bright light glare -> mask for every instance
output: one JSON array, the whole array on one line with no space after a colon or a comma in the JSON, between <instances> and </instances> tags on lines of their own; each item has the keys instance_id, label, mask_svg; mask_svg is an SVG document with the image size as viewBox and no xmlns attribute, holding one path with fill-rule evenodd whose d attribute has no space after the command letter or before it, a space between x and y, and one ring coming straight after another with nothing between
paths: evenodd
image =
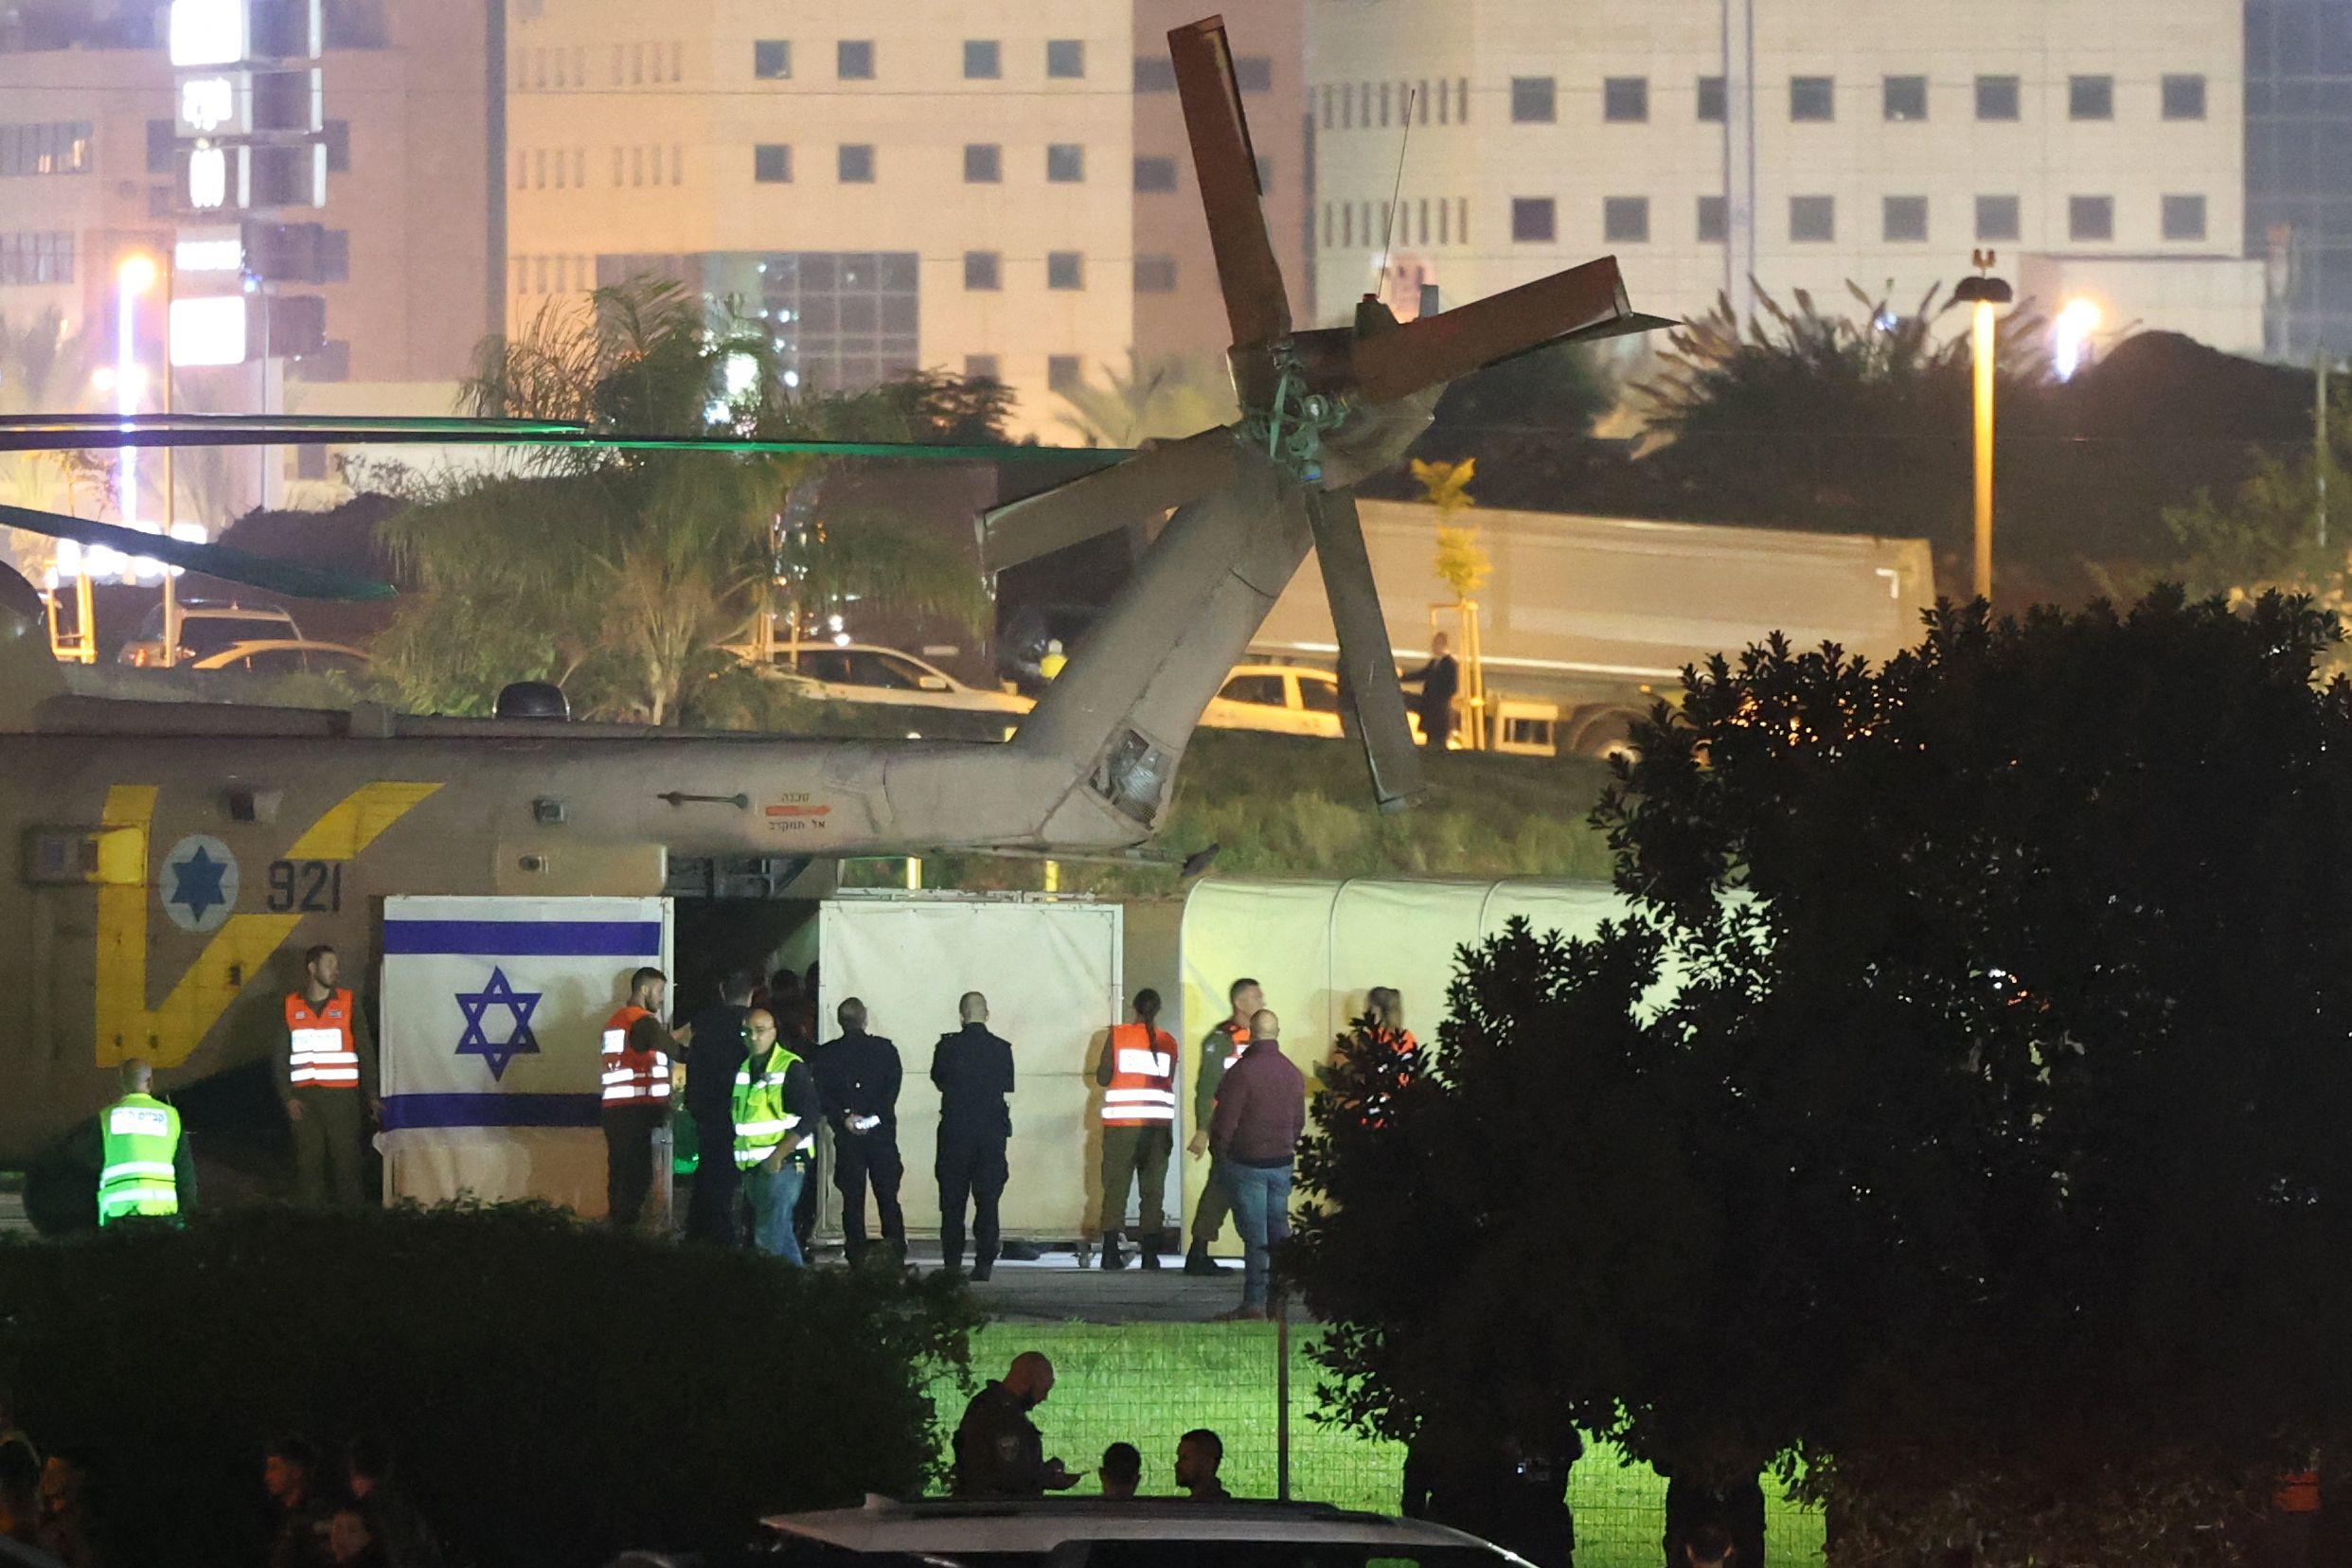
<instances>
[{"instance_id":1,"label":"bright light glare","mask_svg":"<svg viewBox=\"0 0 2352 1568\"><path fill-rule=\"evenodd\" d=\"M174 299L170 313L170 357L173 365L204 366L242 364L246 357L246 298L241 294Z\"/></svg>"},{"instance_id":2,"label":"bright light glare","mask_svg":"<svg viewBox=\"0 0 2352 1568\"><path fill-rule=\"evenodd\" d=\"M723 363L723 384L726 397L731 400L742 398L757 385L759 366L757 359L751 354L736 353L727 356Z\"/></svg>"},{"instance_id":3,"label":"bright light glare","mask_svg":"<svg viewBox=\"0 0 2352 1568\"><path fill-rule=\"evenodd\" d=\"M169 28L169 63L179 68L229 64L242 60L247 52L247 0L171 0Z\"/></svg>"},{"instance_id":4,"label":"bright light glare","mask_svg":"<svg viewBox=\"0 0 2352 1568\"><path fill-rule=\"evenodd\" d=\"M234 84L228 77L191 78L181 84L180 116L183 126L199 134L214 133L228 124L234 113L235 97Z\"/></svg>"},{"instance_id":5,"label":"bright light glare","mask_svg":"<svg viewBox=\"0 0 2352 1568\"><path fill-rule=\"evenodd\" d=\"M116 381L116 367L109 365L100 365L92 373L92 384L94 389L101 393L110 393L114 390Z\"/></svg>"},{"instance_id":6,"label":"bright light glare","mask_svg":"<svg viewBox=\"0 0 2352 1568\"><path fill-rule=\"evenodd\" d=\"M2095 301L2077 297L2064 306L2054 322L2053 366L2059 380L2070 380L2080 366L2090 339L2100 329L2104 314Z\"/></svg>"},{"instance_id":7,"label":"bright light glare","mask_svg":"<svg viewBox=\"0 0 2352 1568\"><path fill-rule=\"evenodd\" d=\"M241 271L244 259L241 238L197 239L182 238L175 244L173 264L180 273L225 273Z\"/></svg>"},{"instance_id":8,"label":"bright light glare","mask_svg":"<svg viewBox=\"0 0 2352 1568\"><path fill-rule=\"evenodd\" d=\"M225 150L205 146L191 151L188 171L188 203L191 207L201 209L218 208L225 205L227 190L227 159Z\"/></svg>"},{"instance_id":9,"label":"bright light glare","mask_svg":"<svg viewBox=\"0 0 2352 1568\"><path fill-rule=\"evenodd\" d=\"M154 287L161 274L154 258L144 253L134 253L123 259L117 269L117 279L122 289L134 294L143 294Z\"/></svg>"}]
</instances>

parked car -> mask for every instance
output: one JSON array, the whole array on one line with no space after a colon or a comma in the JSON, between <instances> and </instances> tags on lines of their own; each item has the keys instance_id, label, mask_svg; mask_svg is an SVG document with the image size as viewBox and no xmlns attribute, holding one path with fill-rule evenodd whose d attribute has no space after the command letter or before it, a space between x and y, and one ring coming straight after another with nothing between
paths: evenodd
<instances>
[{"instance_id":1,"label":"parked car","mask_svg":"<svg viewBox=\"0 0 2352 1568\"><path fill-rule=\"evenodd\" d=\"M1018 715L1026 713L1034 704L1027 696L970 686L920 659L895 650L867 645L807 641L777 644L762 673L793 686L811 697L825 700ZM757 667L757 648L749 644L732 646L728 650Z\"/></svg>"},{"instance_id":2,"label":"parked car","mask_svg":"<svg viewBox=\"0 0 2352 1568\"><path fill-rule=\"evenodd\" d=\"M278 608L187 598L177 605L179 663L207 660L238 644L261 641L304 642L303 633L290 613ZM163 665L164 608L160 603L145 617L135 637L122 646L117 662L141 668Z\"/></svg>"},{"instance_id":3,"label":"parked car","mask_svg":"<svg viewBox=\"0 0 2352 1568\"><path fill-rule=\"evenodd\" d=\"M1343 735L1338 681L1335 673L1312 667L1273 664L1251 664L1236 666L1204 712L1203 723L1211 726L1336 739ZM1408 709L1408 722L1417 744L1422 739L1418 717Z\"/></svg>"},{"instance_id":4,"label":"parked car","mask_svg":"<svg viewBox=\"0 0 2352 1568\"><path fill-rule=\"evenodd\" d=\"M900 1502L870 1496L864 1506L772 1517L763 1523L776 1536L774 1557L784 1568L1510 1568L1522 1560L1477 1538L1444 1526L1318 1504L1238 1501L1208 1503L1174 1498Z\"/></svg>"},{"instance_id":5,"label":"parked car","mask_svg":"<svg viewBox=\"0 0 2352 1568\"><path fill-rule=\"evenodd\" d=\"M306 640L271 638L237 642L218 652L191 661L189 668L199 670L232 670L267 675L340 671L357 673L367 668L372 659L365 650L344 645Z\"/></svg>"}]
</instances>

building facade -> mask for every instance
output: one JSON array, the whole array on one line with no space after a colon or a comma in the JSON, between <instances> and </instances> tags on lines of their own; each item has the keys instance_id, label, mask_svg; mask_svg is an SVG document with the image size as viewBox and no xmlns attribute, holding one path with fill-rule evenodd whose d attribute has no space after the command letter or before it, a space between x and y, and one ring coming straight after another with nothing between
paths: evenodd
<instances>
[{"instance_id":1,"label":"building facade","mask_svg":"<svg viewBox=\"0 0 2352 1568\"><path fill-rule=\"evenodd\" d=\"M2317 353L2340 360L2352 352L2352 0L2247 0L2245 17L2247 134L2246 254L2264 258L2270 296L2269 351L2306 364Z\"/></svg>"},{"instance_id":2,"label":"building facade","mask_svg":"<svg viewBox=\"0 0 2352 1568\"><path fill-rule=\"evenodd\" d=\"M862 0L804 0L786 9L734 0L686 0L657 9L620 0L511 0L508 56L508 322L519 329L543 308L577 303L588 289L645 272L679 277L764 321L793 385L849 391L921 367L995 378L1016 392L1023 429L1053 431L1055 392L1124 352L1134 324L1132 6L1095 0L873 5Z\"/></svg>"},{"instance_id":3,"label":"building facade","mask_svg":"<svg viewBox=\"0 0 2352 1568\"><path fill-rule=\"evenodd\" d=\"M1317 148L1317 298L1326 319L1378 286L1406 313L1424 280L1456 304L1608 252L1621 258L1637 309L1687 317L1725 297L1752 311L1751 279L1783 302L1801 288L1830 308L1857 308L1846 283L1907 313L1933 284L1951 285L1984 248L2041 311L2089 297L2109 328L2174 329L2233 352L2263 347L2263 264L2245 256L2244 0L1992 0L1965 8L1915 0L1829 6L1808 0L1309 0L1309 98Z\"/></svg>"}]
</instances>

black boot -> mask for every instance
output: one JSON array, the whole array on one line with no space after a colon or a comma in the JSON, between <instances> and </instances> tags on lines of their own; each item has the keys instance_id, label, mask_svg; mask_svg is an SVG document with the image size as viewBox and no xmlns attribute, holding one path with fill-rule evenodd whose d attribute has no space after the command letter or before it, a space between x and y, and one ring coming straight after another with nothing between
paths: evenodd
<instances>
[{"instance_id":1,"label":"black boot","mask_svg":"<svg viewBox=\"0 0 2352 1568\"><path fill-rule=\"evenodd\" d=\"M1124 1269L1127 1265L1127 1259L1120 1247L1120 1234L1115 1232L1106 1232L1102 1238L1099 1267L1105 1271L1115 1271Z\"/></svg>"},{"instance_id":2,"label":"black boot","mask_svg":"<svg viewBox=\"0 0 2352 1568\"><path fill-rule=\"evenodd\" d=\"M1184 1271L1187 1275L1211 1276L1226 1274L1230 1271L1210 1257L1204 1242L1196 1241L1186 1256Z\"/></svg>"},{"instance_id":3,"label":"black boot","mask_svg":"<svg viewBox=\"0 0 2352 1568\"><path fill-rule=\"evenodd\" d=\"M1138 1250L1138 1262L1143 1270L1156 1272L1162 1268L1162 1240L1156 1233L1146 1237L1140 1243Z\"/></svg>"},{"instance_id":4,"label":"black boot","mask_svg":"<svg viewBox=\"0 0 2352 1568\"><path fill-rule=\"evenodd\" d=\"M984 1255L976 1262L971 1272L971 1278L976 1282L985 1282L989 1280L992 1274L993 1258Z\"/></svg>"},{"instance_id":5,"label":"black boot","mask_svg":"<svg viewBox=\"0 0 2352 1568\"><path fill-rule=\"evenodd\" d=\"M942 1266L939 1272L947 1275L959 1277L963 1274L962 1262L962 1256L960 1252L950 1252L943 1255ZM985 1273L978 1276L985 1277Z\"/></svg>"}]
</instances>

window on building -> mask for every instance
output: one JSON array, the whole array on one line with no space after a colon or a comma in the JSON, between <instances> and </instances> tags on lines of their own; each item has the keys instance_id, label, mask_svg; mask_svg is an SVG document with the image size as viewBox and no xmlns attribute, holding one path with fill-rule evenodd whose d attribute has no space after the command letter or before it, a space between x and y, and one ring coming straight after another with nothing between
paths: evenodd
<instances>
[{"instance_id":1,"label":"window on building","mask_svg":"<svg viewBox=\"0 0 2352 1568\"><path fill-rule=\"evenodd\" d=\"M1457 78L1455 84L1455 123L1468 125L1470 120L1469 81L1467 77ZM1442 81L1438 90L1443 91Z\"/></svg>"},{"instance_id":2,"label":"window on building","mask_svg":"<svg viewBox=\"0 0 2352 1568\"><path fill-rule=\"evenodd\" d=\"M1723 76L1701 76L1696 81L1696 118L1701 122L1723 123L1727 117L1727 81Z\"/></svg>"},{"instance_id":3,"label":"window on building","mask_svg":"<svg viewBox=\"0 0 2352 1568\"><path fill-rule=\"evenodd\" d=\"M89 172L95 166L92 124L88 122L39 122L0 126L0 176L55 175Z\"/></svg>"},{"instance_id":4,"label":"window on building","mask_svg":"<svg viewBox=\"0 0 2352 1568\"><path fill-rule=\"evenodd\" d=\"M1613 77L1604 80L1603 103L1604 120L1613 123L1646 123L1649 117L1649 94L1648 79L1643 77Z\"/></svg>"},{"instance_id":5,"label":"window on building","mask_svg":"<svg viewBox=\"0 0 2352 1568\"><path fill-rule=\"evenodd\" d=\"M2114 117L2113 77L2105 75L2076 75L2069 78L2069 117L2074 120L2111 120Z\"/></svg>"},{"instance_id":6,"label":"window on building","mask_svg":"<svg viewBox=\"0 0 2352 1568\"><path fill-rule=\"evenodd\" d=\"M1134 161L1134 189L1140 193L1172 192L1178 188L1178 171L1175 158L1168 156L1139 156Z\"/></svg>"},{"instance_id":7,"label":"window on building","mask_svg":"<svg viewBox=\"0 0 2352 1568\"><path fill-rule=\"evenodd\" d=\"M1047 254L1047 286L1049 290L1071 291L1083 289L1083 258L1080 253L1073 251L1052 251Z\"/></svg>"},{"instance_id":8,"label":"window on building","mask_svg":"<svg viewBox=\"0 0 2352 1568\"><path fill-rule=\"evenodd\" d=\"M842 183L873 183L875 176L875 147L871 144L844 144L839 147L837 160L837 178Z\"/></svg>"},{"instance_id":9,"label":"window on building","mask_svg":"<svg viewBox=\"0 0 2352 1568\"><path fill-rule=\"evenodd\" d=\"M1066 184L1083 183L1084 175L1084 148L1077 144L1050 144L1046 150L1046 178L1048 183Z\"/></svg>"},{"instance_id":10,"label":"window on building","mask_svg":"<svg viewBox=\"0 0 2352 1568\"><path fill-rule=\"evenodd\" d=\"M1975 239L1980 241L2002 241L2014 242L2020 240L2022 231L2021 200L2017 195L1979 195L1975 201Z\"/></svg>"},{"instance_id":11,"label":"window on building","mask_svg":"<svg viewBox=\"0 0 2352 1568\"><path fill-rule=\"evenodd\" d=\"M1246 93L1260 93L1272 90L1272 59L1262 56L1238 57L1235 62L1236 78L1240 90Z\"/></svg>"},{"instance_id":12,"label":"window on building","mask_svg":"<svg viewBox=\"0 0 2352 1568\"><path fill-rule=\"evenodd\" d=\"M1556 202L1550 198L1513 198L1511 205L1511 238L1516 242L1549 243L1556 240Z\"/></svg>"},{"instance_id":13,"label":"window on building","mask_svg":"<svg viewBox=\"0 0 2352 1568\"><path fill-rule=\"evenodd\" d=\"M1134 58L1134 91L1138 93L1170 93L1177 90L1172 60L1167 56L1145 55ZM1326 87L1326 128L1329 128L1328 98L1329 90Z\"/></svg>"},{"instance_id":14,"label":"window on building","mask_svg":"<svg viewBox=\"0 0 2352 1568\"><path fill-rule=\"evenodd\" d=\"M2162 202L2162 238L2168 241L2203 241L2207 237L2206 198L2201 195L2165 195Z\"/></svg>"},{"instance_id":15,"label":"window on building","mask_svg":"<svg viewBox=\"0 0 2352 1568\"><path fill-rule=\"evenodd\" d=\"M757 302L777 340L776 354L786 385L854 392L908 374L920 365L919 337L920 257L907 252L766 253L758 275Z\"/></svg>"},{"instance_id":16,"label":"window on building","mask_svg":"<svg viewBox=\"0 0 2352 1568\"><path fill-rule=\"evenodd\" d=\"M1510 90L1511 117L1514 123L1553 123L1557 120L1556 80L1550 77L1518 77L1511 80Z\"/></svg>"},{"instance_id":17,"label":"window on building","mask_svg":"<svg viewBox=\"0 0 2352 1568\"><path fill-rule=\"evenodd\" d=\"M1379 116L1379 124L1382 129L1390 125L1391 101L1391 84L1384 81L1378 85Z\"/></svg>"},{"instance_id":18,"label":"window on building","mask_svg":"<svg viewBox=\"0 0 2352 1568\"><path fill-rule=\"evenodd\" d=\"M963 77L968 80L996 80L1001 78L1001 45L996 40L969 40L963 44Z\"/></svg>"},{"instance_id":19,"label":"window on building","mask_svg":"<svg viewBox=\"0 0 2352 1568\"><path fill-rule=\"evenodd\" d=\"M1084 77L1084 44L1082 40L1048 40L1046 46L1046 74L1049 79L1063 80L1078 80Z\"/></svg>"},{"instance_id":20,"label":"window on building","mask_svg":"<svg viewBox=\"0 0 2352 1568\"><path fill-rule=\"evenodd\" d=\"M1925 196L1889 196L1882 199L1882 240L1890 243L1913 243L1927 241L1929 225L1929 202Z\"/></svg>"},{"instance_id":21,"label":"window on building","mask_svg":"<svg viewBox=\"0 0 2352 1568\"><path fill-rule=\"evenodd\" d=\"M2021 79L2015 76L1987 75L1976 77L1974 85L1975 117L1980 121L2016 121L2020 119L2022 97Z\"/></svg>"},{"instance_id":22,"label":"window on building","mask_svg":"<svg viewBox=\"0 0 2352 1568\"><path fill-rule=\"evenodd\" d=\"M0 234L0 286L27 286L67 284L75 282L76 235L69 231L30 231Z\"/></svg>"},{"instance_id":23,"label":"window on building","mask_svg":"<svg viewBox=\"0 0 2352 1568\"><path fill-rule=\"evenodd\" d=\"M792 77L792 56L790 40L758 40L754 42L754 69L756 78L763 80L786 80ZM615 62L617 76L617 57Z\"/></svg>"},{"instance_id":24,"label":"window on building","mask_svg":"<svg viewBox=\"0 0 2352 1568\"><path fill-rule=\"evenodd\" d=\"M991 251L969 251L964 254L964 288L971 292L994 292L1001 289L1002 254Z\"/></svg>"},{"instance_id":25,"label":"window on building","mask_svg":"<svg viewBox=\"0 0 2352 1568\"><path fill-rule=\"evenodd\" d=\"M993 184L1001 182L1001 148L995 144L967 144L963 150L963 179L967 184Z\"/></svg>"},{"instance_id":26,"label":"window on building","mask_svg":"<svg viewBox=\"0 0 2352 1568\"><path fill-rule=\"evenodd\" d=\"M1790 239L1797 242L1829 242L1835 240L1835 201L1830 195L1802 195L1791 197L1790 203Z\"/></svg>"},{"instance_id":27,"label":"window on building","mask_svg":"<svg viewBox=\"0 0 2352 1568\"><path fill-rule=\"evenodd\" d=\"M1259 192L1264 195L1272 192L1274 182L1274 163L1270 155L1260 155L1255 158L1255 168Z\"/></svg>"},{"instance_id":28,"label":"window on building","mask_svg":"<svg viewBox=\"0 0 2352 1568\"><path fill-rule=\"evenodd\" d=\"M838 80L873 80L875 76L875 43L870 40L842 40L837 42L836 58L836 72Z\"/></svg>"},{"instance_id":29,"label":"window on building","mask_svg":"<svg viewBox=\"0 0 2352 1568\"><path fill-rule=\"evenodd\" d=\"M670 61L669 80L673 82L681 81L683 77L683 42L673 41L670 47ZM580 51L577 69L584 73L584 51ZM584 74L581 79L584 84Z\"/></svg>"},{"instance_id":30,"label":"window on building","mask_svg":"<svg viewBox=\"0 0 2352 1568\"><path fill-rule=\"evenodd\" d=\"M1700 243L1722 243L1728 239L1728 201L1723 195L1703 195L1697 198L1696 239Z\"/></svg>"},{"instance_id":31,"label":"window on building","mask_svg":"<svg viewBox=\"0 0 2352 1568\"><path fill-rule=\"evenodd\" d=\"M547 187L546 154L544 150L534 150L532 155L532 189L543 189ZM633 178L633 184L641 183L641 178Z\"/></svg>"},{"instance_id":32,"label":"window on building","mask_svg":"<svg viewBox=\"0 0 2352 1568\"><path fill-rule=\"evenodd\" d=\"M967 382L1001 383L1002 380L999 357L993 354L971 354L964 356L963 372Z\"/></svg>"},{"instance_id":33,"label":"window on building","mask_svg":"<svg viewBox=\"0 0 2352 1568\"><path fill-rule=\"evenodd\" d=\"M1083 384L1083 372L1079 355L1048 355L1047 364L1047 380L1049 389L1060 392L1076 390Z\"/></svg>"},{"instance_id":34,"label":"window on building","mask_svg":"<svg viewBox=\"0 0 2352 1568\"><path fill-rule=\"evenodd\" d=\"M755 182L770 184L791 183L792 178L791 146L784 144L759 144L755 147Z\"/></svg>"},{"instance_id":35,"label":"window on building","mask_svg":"<svg viewBox=\"0 0 2352 1568\"><path fill-rule=\"evenodd\" d=\"M1835 93L1833 78L1821 76L1794 76L1790 82L1790 118L1798 122L1827 122L1835 119Z\"/></svg>"},{"instance_id":36,"label":"window on building","mask_svg":"<svg viewBox=\"0 0 2352 1568\"><path fill-rule=\"evenodd\" d=\"M174 170L177 147L175 123L172 119L151 119L146 122L146 171L151 174L171 174ZM5 131L0 131L0 136L5 136Z\"/></svg>"},{"instance_id":37,"label":"window on building","mask_svg":"<svg viewBox=\"0 0 2352 1568\"><path fill-rule=\"evenodd\" d=\"M2113 240L2113 201L2108 196L2074 196L2069 199L2069 238L2075 242L2106 242Z\"/></svg>"},{"instance_id":38,"label":"window on building","mask_svg":"<svg viewBox=\"0 0 2352 1568\"><path fill-rule=\"evenodd\" d=\"M2162 116L2165 120L2202 120L2206 118L2206 78L2200 74L2168 74L2162 79Z\"/></svg>"},{"instance_id":39,"label":"window on building","mask_svg":"<svg viewBox=\"0 0 2352 1568\"><path fill-rule=\"evenodd\" d=\"M1604 241L1611 243L1647 243L1650 237L1649 204L1646 196L1605 197L1603 215Z\"/></svg>"},{"instance_id":40,"label":"window on building","mask_svg":"<svg viewBox=\"0 0 2352 1568\"><path fill-rule=\"evenodd\" d=\"M1166 255L1142 255L1135 258L1133 286L1138 294L1166 294L1174 292L1177 286L1177 263L1175 258Z\"/></svg>"},{"instance_id":41,"label":"window on building","mask_svg":"<svg viewBox=\"0 0 2352 1568\"><path fill-rule=\"evenodd\" d=\"M1884 119L1891 122L1922 121L1928 119L1928 78L1920 75L1886 76L1882 85L1882 111Z\"/></svg>"}]
</instances>

